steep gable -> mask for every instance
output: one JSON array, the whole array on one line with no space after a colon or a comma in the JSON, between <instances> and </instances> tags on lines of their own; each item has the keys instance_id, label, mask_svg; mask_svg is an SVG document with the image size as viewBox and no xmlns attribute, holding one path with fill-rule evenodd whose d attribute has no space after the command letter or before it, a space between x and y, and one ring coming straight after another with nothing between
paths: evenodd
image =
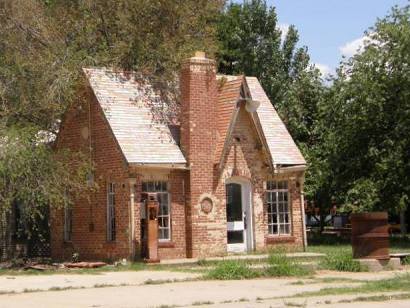
<instances>
[{"instance_id":1,"label":"steep gable","mask_svg":"<svg viewBox=\"0 0 410 308\"><path fill-rule=\"evenodd\" d=\"M217 142L215 158L217 164L220 159L227 140L227 135L236 113L237 109L237 103L240 96L241 87L243 82L243 76L236 76L228 80L223 77L220 79L221 83L218 94L217 109L218 118L217 119Z\"/></svg>"},{"instance_id":2,"label":"steep gable","mask_svg":"<svg viewBox=\"0 0 410 308\"><path fill-rule=\"evenodd\" d=\"M306 162L301 153L278 114L263 89L256 77L246 77L246 82L252 99L260 102L260 106L256 111L256 117L263 132L264 137L274 164L279 165L305 165Z\"/></svg>"},{"instance_id":3,"label":"steep gable","mask_svg":"<svg viewBox=\"0 0 410 308\"><path fill-rule=\"evenodd\" d=\"M173 137L167 124L155 118L152 109L148 103L150 101L159 99L152 90L150 86L141 85L136 82L133 77L121 72L114 72L106 69L86 68L84 71L91 87L100 105L118 143L128 163L145 164L185 164L186 161L179 147Z\"/></svg>"}]
</instances>

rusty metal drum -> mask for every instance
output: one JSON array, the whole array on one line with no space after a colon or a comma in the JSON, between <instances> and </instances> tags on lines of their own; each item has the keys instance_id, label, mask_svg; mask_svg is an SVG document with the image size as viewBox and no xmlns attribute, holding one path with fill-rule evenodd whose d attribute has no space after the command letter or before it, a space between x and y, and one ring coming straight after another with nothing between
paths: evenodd
<instances>
[{"instance_id":1,"label":"rusty metal drum","mask_svg":"<svg viewBox=\"0 0 410 308\"><path fill-rule=\"evenodd\" d=\"M389 259L389 245L388 222L388 217L387 212L373 212L369 213L363 213L351 214L352 234L352 238L353 258L359 258L384 260Z\"/></svg>"}]
</instances>

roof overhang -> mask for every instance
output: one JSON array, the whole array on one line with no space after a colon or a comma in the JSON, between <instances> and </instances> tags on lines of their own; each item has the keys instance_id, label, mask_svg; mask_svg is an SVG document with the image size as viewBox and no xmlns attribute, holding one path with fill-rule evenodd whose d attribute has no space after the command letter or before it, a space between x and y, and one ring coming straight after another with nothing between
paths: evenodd
<instances>
[{"instance_id":1,"label":"roof overhang","mask_svg":"<svg viewBox=\"0 0 410 308\"><path fill-rule=\"evenodd\" d=\"M281 174L295 172L305 172L307 168L307 166L305 165L294 165L290 166L282 165L277 165L276 167L275 165L274 172L276 174Z\"/></svg>"},{"instance_id":2,"label":"roof overhang","mask_svg":"<svg viewBox=\"0 0 410 308\"><path fill-rule=\"evenodd\" d=\"M189 170L189 169L185 163L141 163L136 162L128 164L133 167L147 168L166 169L172 169L185 170Z\"/></svg>"}]
</instances>

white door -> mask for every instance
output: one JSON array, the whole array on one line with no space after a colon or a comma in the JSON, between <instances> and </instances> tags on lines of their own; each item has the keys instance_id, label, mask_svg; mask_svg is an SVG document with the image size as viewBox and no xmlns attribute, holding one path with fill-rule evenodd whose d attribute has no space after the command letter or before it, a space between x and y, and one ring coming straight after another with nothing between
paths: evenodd
<instances>
[{"instance_id":1,"label":"white door","mask_svg":"<svg viewBox=\"0 0 410 308\"><path fill-rule=\"evenodd\" d=\"M246 251L246 240L247 236L246 231L245 206L244 201L242 197L242 185L237 183L230 183L226 185L226 201L227 223L227 240L228 246L227 248L228 252L242 252Z\"/></svg>"}]
</instances>

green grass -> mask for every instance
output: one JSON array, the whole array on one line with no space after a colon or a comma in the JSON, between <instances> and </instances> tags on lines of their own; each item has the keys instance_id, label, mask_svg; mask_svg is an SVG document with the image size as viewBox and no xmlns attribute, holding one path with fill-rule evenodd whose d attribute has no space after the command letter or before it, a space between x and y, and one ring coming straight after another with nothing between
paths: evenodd
<instances>
[{"instance_id":1,"label":"green grass","mask_svg":"<svg viewBox=\"0 0 410 308\"><path fill-rule=\"evenodd\" d=\"M339 300L338 303L343 303L362 302L370 302L368 301L374 302L378 302L392 300L401 300L410 299L410 293L403 293L403 294L383 295L364 296L360 296L352 299L347 299Z\"/></svg>"},{"instance_id":2,"label":"green grass","mask_svg":"<svg viewBox=\"0 0 410 308\"><path fill-rule=\"evenodd\" d=\"M260 276L259 272L251 269L247 263L236 260L225 260L227 261L222 261L216 264L216 266L210 270L204 277L208 279L225 280L235 280L248 279L255 278Z\"/></svg>"},{"instance_id":3,"label":"green grass","mask_svg":"<svg viewBox=\"0 0 410 308\"><path fill-rule=\"evenodd\" d=\"M324 259L320 261L320 267L323 269L338 271L347 272L355 272L366 271L366 269L361 266L359 262L353 259L351 252L342 252L336 253L333 252L328 254Z\"/></svg>"},{"instance_id":4,"label":"green grass","mask_svg":"<svg viewBox=\"0 0 410 308\"><path fill-rule=\"evenodd\" d=\"M324 235L315 235L308 240L307 252L323 253L327 254L331 253L348 252L352 252L351 242L349 238L339 238L334 236ZM392 253L399 252L410 252L410 235L403 236L399 235L390 236L390 250Z\"/></svg>"},{"instance_id":5,"label":"green grass","mask_svg":"<svg viewBox=\"0 0 410 308\"><path fill-rule=\"evenodd\" d=\"M398 275L393 278L374 281L365 281L362 285L350 287L343 287L339 288L335 287L330 287L324 288L318 291L304 292L297 294L291 297L303 297L322 296L331 295L354 294L366 293L385 292L410 291L410 274L406 274L402 275Z\"/></svg>"},{"instance_id":6,"label":"green grass","mask_svg":"<svg viewBox=\"0 0 410 308\"><path fill-rule=\"evenodd\" d=\"M288 277L293 276L305 276L313 273L313 271L308 269L306 266L302 266L299 262L293 259L289 258L283 253L279 252L280 253L273 253L269 256L268 263L268 267L265 272L265 275L272 277L280 277L284 276Z\"/></svg>"}]
</instances>

